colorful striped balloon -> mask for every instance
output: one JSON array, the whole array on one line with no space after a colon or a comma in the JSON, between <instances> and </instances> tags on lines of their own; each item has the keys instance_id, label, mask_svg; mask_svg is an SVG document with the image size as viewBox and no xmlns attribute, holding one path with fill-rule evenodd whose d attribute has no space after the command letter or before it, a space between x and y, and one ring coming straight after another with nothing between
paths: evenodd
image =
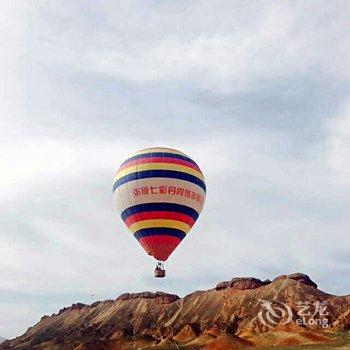
<instances>
[{"instance_id":1,"label":"colorful striped balloon","mask_svg":"<svg viewBox=\"0 0 350 350\"><path fill-rule=\"evenodd\" d=\"M124 162L115 175L113 189L116 206L124 222L147 253L160 261L166 261L170 255L186 236L196 221L204 205L206 190L204 177L199 167L191 158L179 151L167 148L148 148L137 153Z\"/></svg>"}]
</instances>

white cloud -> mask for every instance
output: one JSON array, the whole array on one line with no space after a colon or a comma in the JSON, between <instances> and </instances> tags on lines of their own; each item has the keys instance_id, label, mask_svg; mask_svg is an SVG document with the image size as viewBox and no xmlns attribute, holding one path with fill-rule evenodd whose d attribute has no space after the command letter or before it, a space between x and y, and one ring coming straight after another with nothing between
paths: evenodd
<instances>
[{"instance_id":1,"label":"white cloud","mask_svg":"<svg viewBox=\"0 0 350 350\"><path fill-rule=\"evenodd\" d=\"M43 313L55 312L61 302L57 294L67 293L64 303L88 300L90 294L98 294L101 299L126 291L162 289L180 293L190 292L195 287L207 288L219 280L241 275L253 275L264 278L297 270L312 271L315 279L348 268L347 260L337 261L339 249L349 248L347 206L349 189L349 128L348 107L325 126L323 135L311 143L304 134L288 128L268 128L249 124L250 113L243 115L240 123L233 123L235 110L224 120L214 104L215 118L208 118L205 104L199 109L188 101L202 88L239 103L240 92L255 91L260 99L271 106L259 114L259 118L270 119L269 111L276 109L273 101L265 100L265 89L282 81L284 88L274 93L277 98L294 93L285 86L291 79L296 89L309 77L316 86L325 76L330 86L348 82L349 39L346 33L348 2L324 3L305 2L297 6L285 2L257 3L223 1L221 7L212 2L194 2L149 4L144 2L112 3L99 7L73 2L62 5L56 3L32 4L29 10L10 9L1 19L10 34L8 55L2 66L7 83L1 91L3 100L0 176L1 211L0 258L2 285L10 294L28 293L27 319L20 318L24 309L3 306L20 326L8 325L5 335L21 331ZM168 263L170 281L154 281L151 276L153 262L131 237L113 209L111 183L116 168L129 154L154 144L164 145L188 152L203 168L208 187L207 203L199 222ZM252 113L259 113L259 107L248 101L247 108ZM186 87L187 100L173 93ZM57 301L39 309L49 295ZM315 115L318 131L325 115ZM325 281L324 289L332 292L333 282ZM149 101L150 90L160 98ZM128 89L128 99L122 103L124 89ZM153 117L152 103L160 106ZM106 81L95 79L101 71ZM342 281L341 292L350 287ZM325 95L311 101L316 105ZM280 117L287 118L282 108Z\"/></svg>"},{"instance_id":2,"label":"white cloud","mask_svg":"<svg viewBox=\"0 0 350 350\"><path fill-rule=\"evenodd\" d=\"M328 161L334 183L348 187L350 184L350 103L348 100L339 113L338 116L328 122L329 135L328 142Z\"/></svg>"},{"instance_id":3,"label":"white cloud","mask_svg":"<svg viewBox=\"0 0 350 350\"><path fill-rule=\"evenodd\" d=\"M194 18L198 12L202 15L197 22L190 21L185 22L179 13L153 18L153 31L147 31L148 36L140 35L134 39L134 31L130 32L130 41L126 44L128 37L128 25L122 41L119 37L112 40L113 44L102 45L98 51L87 51L83 68L117 76L133 83L147 84L162 83L171 81L176 84L191 83L193 87L228 93L261 89L267 80L283 80L292 75L305 77L321 73L344 79L344 75L349 79L348 72L341 69L349 58L349 53L346 49L349 45L349 38L342 32L347 26L347 16L338 12L337 22L327 21L321 24L320 19L337 10L338 4L328 8L307 2L294 7L287 3L272 2L263 6L256 6L249 14L245 5L238 3L225 13L224 9L216 19L219 22L210 21L212 11L218 14L217 7L213 2L213 8L205 8L208 12L204 15L198 7L192 8ZM173 32L170 28L163 34L159 35L158 28L163 26L169 19L174 25ZM339 47L334 38L341 35L344 47ZM202 22L208 23L204 31L197 33ZM340 54L332 57L327 53L335 50ZM193 34L184 35L186 29ZM245 18L244 22L240 23L241 18ZM135 19L131 18L127 25ZM177 30L181 25L183 30ZM107 18L112 15L106 14Z\"/></svg>"},{"instance_id":4,"label":"white cloud","mask_svg":"<svg viewBox=\"0 0 350 350\"><path fill-rule=\"evenodd\" d=\"M285 82L290 76L317 77L321 74L326 78L335 77L342 80L350 78L344 67L349 59L349 36L345 34L348 26L348 2L324 3L304 2L297 5L286 2L268 2L252 5L242 2L223 1L219 7L217 3L196 4L187 1L176 5L169 3L156 6L140 2L126 5L107 2L98 9L87 7L84 13L78 13L78 4L36 6L30 21L29 34L33 40L29 47L29 53L35 58L33 63L44 64L48 60L65 69L69 67L88 73L101 73L121 79L133 84L172 84L176 86L190 85L195 88L212 90L226 93L263 90L267 80ZM35 53L39 48L43 54L40 58Z\"/></svg>"}]
</instances>

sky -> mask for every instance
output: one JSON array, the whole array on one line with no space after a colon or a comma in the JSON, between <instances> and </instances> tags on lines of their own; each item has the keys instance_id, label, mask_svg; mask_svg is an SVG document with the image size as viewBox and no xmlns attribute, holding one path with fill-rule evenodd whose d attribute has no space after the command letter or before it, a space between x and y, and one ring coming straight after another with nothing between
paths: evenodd
<instances>
[{"instance_id":1,"label":"sky","mask_svg":"<svg viewBox=\"0 0 350 350\"><path fill-rule=\"evenodd\" d=\"M148 1L5 1L1 2L0 20L2 53L0 57L0 119L1 123L0 156L0 335L9 338L22 334L45 314L51 314L73 303L117 298L120 293L163 290L182 296L195 290L213 288L217 282L240 276L252 276L263 279L300 271L306 273L326 292L341 295L350 294L350 216L350 40L349 25L350 5L348 1ZM207 198L202 214L192 231L166 262L168 278L161 280L152 278L154 263L131 236L114 209L112 194L113 175L122 161L140 149L154 146L172 147L185 152L199 164L206 178Z\"/></svg>"}]
</instances>

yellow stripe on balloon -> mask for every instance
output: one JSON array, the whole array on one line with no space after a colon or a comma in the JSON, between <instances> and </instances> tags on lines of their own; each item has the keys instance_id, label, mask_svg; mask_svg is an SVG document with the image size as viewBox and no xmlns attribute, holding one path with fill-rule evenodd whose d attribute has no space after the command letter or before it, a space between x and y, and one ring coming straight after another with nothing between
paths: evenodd
<instances>
[{"instance_id":1,"label":"yellow stripe on balloon","mask_svg":"<svg viewBox=\"0 0 350 350\"><path fill-rule=\"evenodd\" d=\"M169 163L143 163L145 164L134 165L121 170L116 175L114 179L114 182L126 175L129 174L136 172L152 170L168 170L177 171L189 174L195 176L203 181L204 181L204 178L202 174L198 171L189 167L181 165Z\"/></svg>"},{"instance_id":2,"label":"yellow stripe on balloon","mask_svg":"<svg viewBox=\"0 0 350 350\"><path fill-rule=\"evenodd\" d=\"M129 226L129 230L133 233L134 233L141 229L151 228L155 227L160 228L164 227L165 228L171 228L178 229L186 233L186 234L190 231L191 227L187 224L183 222L175 220L157 219L151 219L149 220L142 220L133 224Z\"/></svg>"}]
</instances>

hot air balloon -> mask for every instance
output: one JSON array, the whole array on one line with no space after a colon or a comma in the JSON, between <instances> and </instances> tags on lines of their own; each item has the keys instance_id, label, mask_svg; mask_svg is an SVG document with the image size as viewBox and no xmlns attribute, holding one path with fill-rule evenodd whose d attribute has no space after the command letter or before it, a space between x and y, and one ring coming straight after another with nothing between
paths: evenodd
<instances>
[{"instance_id":1,"label":"hot air balloon","mask_svg":"<svg viewBox=\"0 0 350 350\"><path fill-rule=\"evenodd\" d=\"M148 148L138 152L122 163L114 178L113 191L116 208L125 224L146 252L158 261L154 277L165 277L164 263L189 232L196 221L203 207L206 194L206 187L204 177L199 167L192 159L182 152L168 148Z\"/></svg>"}]
</instances>

